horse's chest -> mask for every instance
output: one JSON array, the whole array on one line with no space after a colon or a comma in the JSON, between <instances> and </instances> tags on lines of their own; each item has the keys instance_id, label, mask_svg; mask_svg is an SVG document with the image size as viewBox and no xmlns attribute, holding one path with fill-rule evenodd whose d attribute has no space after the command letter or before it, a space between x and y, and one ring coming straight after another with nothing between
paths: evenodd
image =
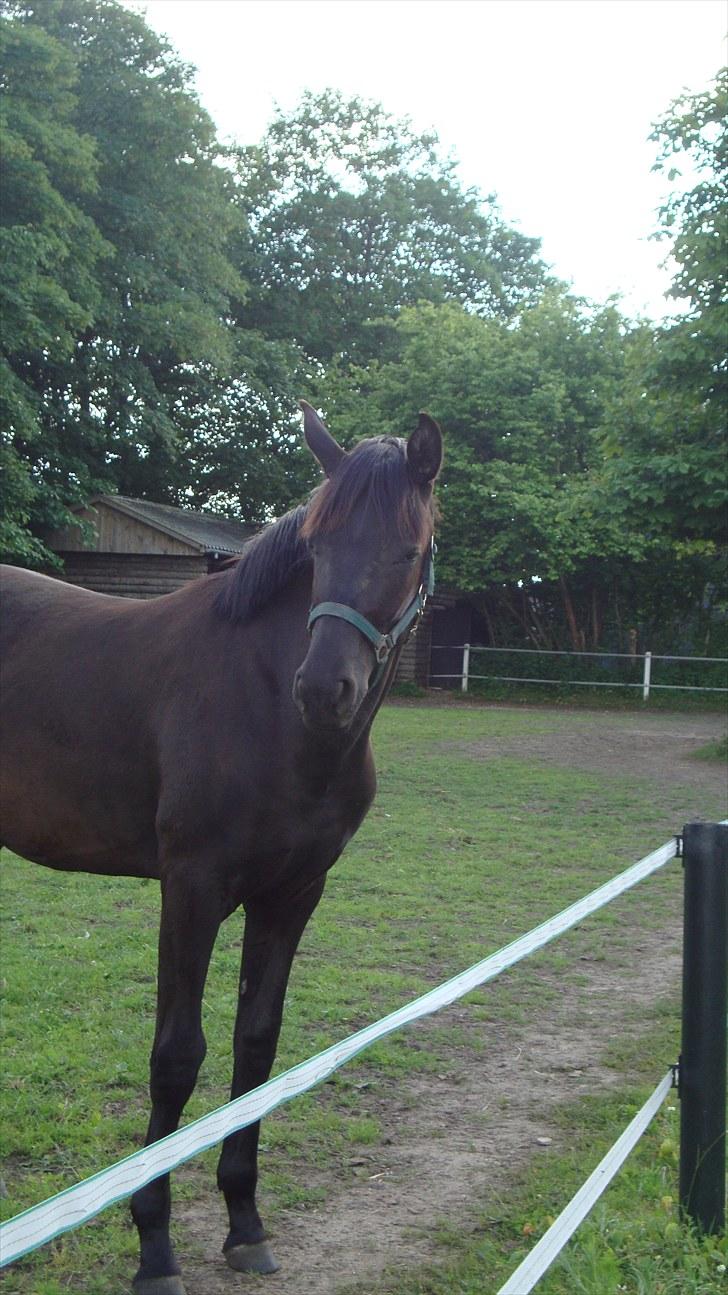
<instances>
[{"instance_id":1,"label":"horse's chest","mask_svg":"<svg viewBox=\"0 0 728 1295\"><path fill-rule=\"evenodd\" d=\"M357 758L321 769L296 758L281 759L281 752L273 747L268 761L243 768L234 761L215 761L210 757L204 770L167 788L156 820L161 853L168 858L188 857L191 849L201 849L212 867L227 879L225 883L238 902L265 889L297 889L308 877L317 876L331 867L360 825L374 797L375 781L371 755L366 747L356 752Z\"/></svg>"},{"instance_id":2,"label":"horse's chest","mask_svg":"<svg viewBox=\"0 0 728 1295\"><path fill-rule=\"evenodd\" d=\"M254 886L298 887L308 876L317 876L332 866L360 825L373 799L374 781L363 770L360 776L333 784L317 792L299 790L297 795L263 797L248 807L253 811L251 818L246 815L246 837L241 854L247 879Z\"/></svg>"},{"instance_id":3,"label":"horse's chest","mask_svg":"<svg viewBox=\"0 0 728 1295\"><path fill-rule=\"evenodd\" d=\"M354 798L339 791L328 791L318 798L302 797L292 800L271 801L266 805L257 805L250 844L263 844L266 851L300 853L338 854L356 830L368 806L362 805L360 798Z\"/></svg>"}]
</instances>

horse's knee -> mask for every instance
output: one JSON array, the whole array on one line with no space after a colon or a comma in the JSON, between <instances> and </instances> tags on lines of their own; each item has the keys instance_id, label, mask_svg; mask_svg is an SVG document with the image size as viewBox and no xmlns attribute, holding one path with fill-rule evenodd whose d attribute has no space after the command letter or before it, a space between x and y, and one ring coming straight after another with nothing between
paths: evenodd
<instances>
[{"instance_id":1,"label":"horse's knee","mask_svg":"<svg viewBox=\"0 0 728 1295\"><path fill-rule=\"evenodd\" d=\"M193 1036L174 1036L158 1041L153 1049L150 1064L150 1095L153 1102L181 1101L184 1105L194 1088L198 1074L206 1053L206 1041L201 1031Z\"/></svg>"},{"instance_id":2,"label":"horse's knee","mask_svg":"<svg viewBox=\"0 0 728 1295\"><path fill-rule=\"evenodd\" d=\"M142 1234L148 1230L168 1227L170 1214L170 1200L169 1177L165 1176L154 1180L136 1191L130 1198L129 1204L132 1220Z\"/></svg>"},{"instance_id":3,"label":"horse's knee","mask_svg":"<svg viewBox=\"0 0 728 1295\"><path fill-rule=\"evenodd\" d=\"M236 1023L234 1038L234 1052L237 1066L242 1066L244 1071L259 1073L260 1069L271 1066L275 1057L280 1031L282 1014L265 1012L260 1014L250 1013Z\"/></svg>"}]
</instances>

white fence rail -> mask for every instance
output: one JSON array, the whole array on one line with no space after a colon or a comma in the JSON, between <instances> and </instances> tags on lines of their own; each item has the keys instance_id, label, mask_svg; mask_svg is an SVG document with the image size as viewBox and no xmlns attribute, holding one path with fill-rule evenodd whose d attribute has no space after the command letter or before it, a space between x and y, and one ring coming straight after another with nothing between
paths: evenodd
<instances>
[{"instance_id":1,"label":"white fence rail","mask_svg":"<svg viewBox=\"0 0 728 1295\"><path fill-rule=\"evenodd\" d=\"M651 690L695 691L728 693L728 687L653 683L652 678L652 666L655 661L721 664L728 668L728 658L655 654L650 651L642 653L622 653L491 647L467 643L460 645L432 644L431 652L462 652L461 670L430 674L430 680L460 680L461 691L468 692L470 680L572 686L642 689L643 700L648 700ZM472 673L471 658L474 653L483 654L550 656L607 659L620 659L643 662L641 682L565 679Z\"/></svg>"}]
</instances>

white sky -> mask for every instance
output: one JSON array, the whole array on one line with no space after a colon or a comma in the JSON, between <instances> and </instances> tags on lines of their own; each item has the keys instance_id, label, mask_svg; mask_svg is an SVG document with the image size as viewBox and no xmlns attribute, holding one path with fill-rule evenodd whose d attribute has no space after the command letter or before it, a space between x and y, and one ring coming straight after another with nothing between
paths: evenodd
<instances>
[{"instance_id":1,"label":"white sky","mask_svg":"<svg viewBox=\"0 0 728 1295\"><path fill-rule=\"evenodd\" d=\"M251 144L260 140L275 104L292 110L305 89L334 88L381 102L395 116L409 116L416 130L435 129L445 150L459 158L463 183L497 194L506 221L543 240L543 256L576 292L597 301L619 292L625 312L659 318L676 308L663 297L672 276L660 266L668 250L648 237L656 228L656 210L667 191L666 179L650 173L657 150L647 139L652 124L682 90L704 91L726 58L724 0L152 0L136 5L152 27L165 34L184 60L196 65L198 95L224 137Z\"/></svg>"}]
</instances>

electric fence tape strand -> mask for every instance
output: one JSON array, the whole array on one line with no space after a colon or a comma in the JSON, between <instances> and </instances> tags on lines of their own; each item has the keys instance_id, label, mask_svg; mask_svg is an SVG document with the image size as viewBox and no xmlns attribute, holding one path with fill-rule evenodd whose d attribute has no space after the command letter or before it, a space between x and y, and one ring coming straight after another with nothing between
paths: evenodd
<instances>
[{"instance_id":1,"label":"electric fence tape strand","mask_svg":"<svg viewBox=\"0 0 728 1295\"><path fill-rule=\"evenodd\" d=\"M231 1102L18 1215L0 1225L0 1268L93 1217L104 1209L222 1140L229 1134L252 1123L329 1077L333 1072L372 1043L419 1018L451 1004L532 953L666 864L677 855L677 838L673 838L623 872L523 936L424 995Z\"/></svg>"},{"instance_id":2,"label":"electric fence tape strand","mask_svg":"<svg viewBox=\"0 0 728 1295\"><path fill-rule=\"evenodd\" d=\"M567 1243L575 1231L605 1190L651 1122L673 1085L673 1074L669 1071L660 1082L650 1097L558 1217L496 1295L528 1295Z\"/></svg>"}]
</instances>

